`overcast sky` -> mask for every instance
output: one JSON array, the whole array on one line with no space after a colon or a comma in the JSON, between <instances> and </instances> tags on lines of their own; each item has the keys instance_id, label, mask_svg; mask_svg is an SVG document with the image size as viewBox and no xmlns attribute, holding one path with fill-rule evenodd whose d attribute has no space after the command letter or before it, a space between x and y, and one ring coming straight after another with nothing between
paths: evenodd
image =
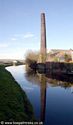
<instances>
[{"instance_id":1,"label":"overcast sky","mask_svg":"<svg viewBox=\"0 0 73 125\"><path fill-rule=\"evenodd\" d=\"M40 46L40 22L40 16L41 12L45 12L46 20L46 28L47 36L46 34L47 40L47 49L68 49L72 48L73 50L73 0L0 0L0 58L24 58L25 54L27 50L39 50Z\"/></svg>"}]
</instances>

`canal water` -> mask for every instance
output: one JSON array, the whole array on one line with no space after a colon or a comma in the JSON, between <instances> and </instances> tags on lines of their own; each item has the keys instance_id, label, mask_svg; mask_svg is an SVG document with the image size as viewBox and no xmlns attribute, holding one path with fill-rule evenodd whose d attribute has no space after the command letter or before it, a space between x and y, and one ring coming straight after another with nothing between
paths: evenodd
<instances>
[{"instance_id":1,"label":"canal water","mask_svg":"<svg viewBox=\"0 0 73 125\"><path fill-rule=\"evenodd\" d=\"M26 69L24 65L20 65L22 66L14 66L6 67L6 69L10 72L21 87L25 92L31 104L32 104L35 116L35 118L39 121L43 121L44 125L73 125L73 85L72 81L70 83L70 80L71 79L67 78L71 76L68 76L65 78L62 77L61 79L57 77L56 76L52 77L48 74L47 75L42 73L34 72L36 71L24 70ZM72 79L72 75L71 78ZM69 79L69 81L67 80Z\"/></svg>"}]
</instances>

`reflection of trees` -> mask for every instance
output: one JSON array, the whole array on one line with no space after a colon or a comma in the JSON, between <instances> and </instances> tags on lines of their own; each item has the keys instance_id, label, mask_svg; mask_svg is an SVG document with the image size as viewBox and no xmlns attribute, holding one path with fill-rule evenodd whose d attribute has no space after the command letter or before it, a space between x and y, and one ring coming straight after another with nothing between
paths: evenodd
<instances>
[{"instance_id":1,"label":"reflection of trees","mask_svg":"<svg viewBox=\"0 0 73 125\"><path fill-rule=\"evenodd\" d=\"M61 81L55 79L47 78L47 82L49 85L50 83L52 87L60 86L64 88L68 88L72 86L73 86L72 83Z\"/></svg>"},{"instance_id":2,"label":"reflection of trees","mask_svg":"<svg viewBox=\"0 0 73 125\"><path fill-rule=\"evenodd\" d=\"M42 76L41 78L41 74L34 70L29 69L31 70L27 69L26 76L27 80L30 81L35 84L41 85L41 81L44 82L45 78L46 75L46 79L47 83L50 83L53 87L58 86L65 87L63 88L68 88L72 86L73 86L73 77L72 76L64 75L55 74L51 74L45 73L47 74L42 74ZM40 79L42 78L43 80ZM43 84L43 83L42 82L42 84Z\"/></svg>"},{"instance_id":3,"label":"reflection of trees","mask_svg":"<svg viewBox=\"0 0 73 125\"><path fill-rule=\"evenodd\" d=\"M26 74L25 75L26 79L34 84L38 84L39 85L40 84L39 77L35 70L33 70L30 68L26 68Z\"/></svg>"}]
</instances>

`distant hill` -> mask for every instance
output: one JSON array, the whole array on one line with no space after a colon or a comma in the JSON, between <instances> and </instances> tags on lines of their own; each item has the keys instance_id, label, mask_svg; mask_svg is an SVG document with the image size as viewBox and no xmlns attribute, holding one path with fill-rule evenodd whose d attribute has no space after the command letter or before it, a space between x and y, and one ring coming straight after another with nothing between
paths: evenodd
<instances>
[{"instance_id":1,"label":"distant hill","mask_svg":"<svg viewBox=\"0 0 73 125\"><path fill-rule=\"evenodd\" d=\"M9 65L13 65L13 62L16 61L17 61L17 64L23 64L24 62L24 60L20 60L10 59L0 59L0 65L7 65L5 66Z\"/></svg>"}]
</instances>

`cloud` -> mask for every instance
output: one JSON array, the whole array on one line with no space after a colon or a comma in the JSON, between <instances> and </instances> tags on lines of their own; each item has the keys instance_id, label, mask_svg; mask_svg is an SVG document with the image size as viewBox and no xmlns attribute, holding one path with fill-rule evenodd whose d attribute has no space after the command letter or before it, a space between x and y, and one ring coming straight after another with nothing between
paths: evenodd
<instances>
[{"instance_id":1,"label":"cloud","mask_svg":"<svg viewBox=\"0 0 73 125\"><path fill-rule=\"evenodd\" d=\"M34 34L30 33L28 33L24 35L24 38L30 38L34 37Z\"/></svg>"},{"instance_id":2,"label":"cloud","mask_svg":"<svg viewBox=\"0 0 73 125\"><path fill-rule=\"evenodd\" d=\"M14 38L11 38L12 41L16 41L18 39Z\"/></svg>"},{"instance_id":3,"label":"cloud","mask_svg":"<svg viewBox=\"0 0 73 125\"><path fill-rule=\"evenodd\" d=\"M7 43L8 44L5 43L0 43L0 48L6 48L10 45Z\"/></svg>"},{"instance_id":4,"label":"cloud","mask_svg":"<svg viewBox=\"0 0 73 125\"><path fill-rule=\"evenodd\" d=\"M0 53L0 59L24 59L23 54L21 53Z\"/></svg>"},{"instance_id":5,"label":"cloud","mask_svg":"<svg viewBox=\"0 0 73 125\"><path fill-rule=\"evenodd\" d=\"M21 37L25 34L15 34L14 37Z\"/></svg>"},{"instance_id":6,"label":"cloud","mask_svg":"<svg viewBox=\"0 0 73 125\"><path fill-rule=\"evenodd\" d=\"M16 41L22 39L33 38L34 36L34 34L29 32L25 34L14 34L14 35L11 39L12 41Z\"/></svg>"}]
</instances>

